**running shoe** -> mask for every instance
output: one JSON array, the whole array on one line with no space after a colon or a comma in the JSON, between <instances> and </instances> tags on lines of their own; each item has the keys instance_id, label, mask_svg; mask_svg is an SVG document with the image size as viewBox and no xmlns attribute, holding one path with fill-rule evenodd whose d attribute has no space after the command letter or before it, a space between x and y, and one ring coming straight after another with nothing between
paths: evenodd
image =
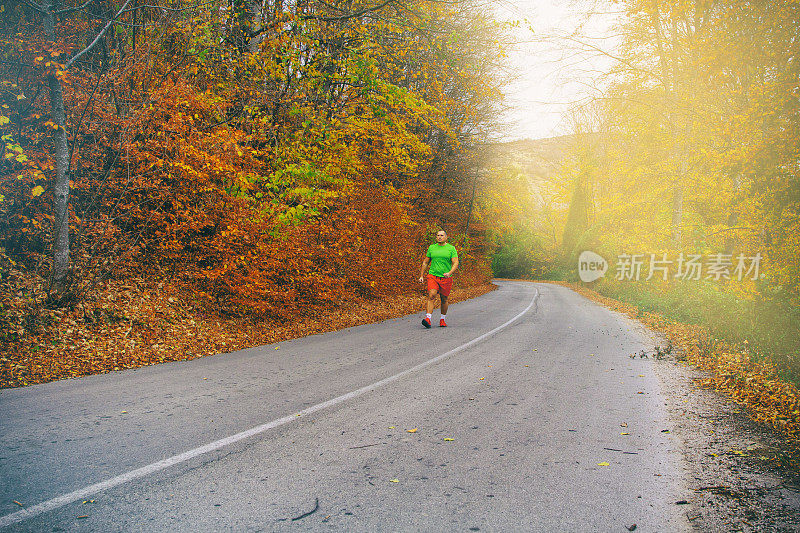
<instances>
[{"instance_id":1,"label":"running shoe","mask_svg":"<svg viewBox=\"0 0 800 533\"><path fill-rule=\"evenodd\" d=\"M422 325L426 328L431 328L431 322L429 318L425 317L422 321Z\"/></svg>"},{"instance_id":2,"label":"running shoe","mask_svg":"<svg viewBox=\"0 0 800 533\"><path fill-rule=\"evenodd\" d=\"M440 327L447 327L447 325L444 319L440 319L439 326Z\"/></svg>"}]
</instances>

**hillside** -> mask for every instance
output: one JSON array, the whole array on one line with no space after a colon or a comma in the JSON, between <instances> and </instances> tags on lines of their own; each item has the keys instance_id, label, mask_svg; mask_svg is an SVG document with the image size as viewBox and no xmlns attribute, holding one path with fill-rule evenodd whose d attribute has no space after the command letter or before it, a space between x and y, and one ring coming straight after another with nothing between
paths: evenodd
<instances>
[{"instance_id":1,"label":"hillside","mask_svg":"<svg viewBox=\"0 0 800 533\"><path fill-rule=\"evenodd\" d=\"M533 179L550 179L554 177L566 155L574 136L569 135L541 139L529 139L493 144L491 158L494 165L498 167L510 165L516 165L527 175Z\"/></svg>"}]
</instances>

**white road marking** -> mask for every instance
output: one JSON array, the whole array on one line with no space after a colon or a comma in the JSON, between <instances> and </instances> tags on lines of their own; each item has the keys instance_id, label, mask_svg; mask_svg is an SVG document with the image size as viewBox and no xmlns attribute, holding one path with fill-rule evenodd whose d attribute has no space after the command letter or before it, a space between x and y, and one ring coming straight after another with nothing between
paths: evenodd
<instances>
[{"instance_id":1,"label":"white road marking","mask_svg":"<svg viewBox=\"0 0 800 533\"><path fill-rule=\"evenodd\" d=\"M97 493L165 469L256 435L294 421L302 417L352 399L391 383L443 360L480 342L502 330L527 313L539 297L539 292L536 288L536 293L527 307L508 321L484 334L458 347L399 373L361 388L295 413L222 439L210 443L83 488L54 498L10 514L0 517L0 529L13 524L29 519L79 500L85 499Z\"/></svg>"}]
</instances>

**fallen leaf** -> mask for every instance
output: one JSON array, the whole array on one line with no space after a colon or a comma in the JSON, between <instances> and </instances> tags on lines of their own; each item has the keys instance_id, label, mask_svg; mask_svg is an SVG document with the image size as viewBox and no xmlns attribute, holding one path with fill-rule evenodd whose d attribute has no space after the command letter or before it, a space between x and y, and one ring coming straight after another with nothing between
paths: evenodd
<instances>
[{"instance_id":1,"label":"fallen leaf","mask_svg":"<svg viewBox=\"0 0 800 533\"><path fill-rule=\"evenodd\" d=\"M405 430L410 433L414 433L418 431L418 428L413 428L411 429Z\"/></svg>"},{"instance_id":2,"label":"fallen leaf","mask_svg":"<svg viewBox=\"0 0 800 533\"><path fill-rule=\"evenodd\" d=\"M389 426L388 429L395 429L395 426Z\"/></svg>"},{"instance_id":3,"label":"fallen leaf","mask_svg":"<svg viewBox=\"0 0 800 533\"><path fill-rule=\"evenodd\" d=\"M629 433L627 432L624 432L620 433L620 435L629 435Z\"/></svg>"},{"instance_id":4,"label":"fallen leaf","mask_svg":"<svg viewBox=\"0 0 800 533\"><path fill-rule=\"evenodd\" d=\"M21 507L24 507L24 505L20 502L16 500L13 500L13 503L16 504Z\"/></svg>"},{"instance_id":5,"label":"fallen leaf","mask_svg":"<svg viewBox=\"0 0 800 533\"><path fill-rule=\"evenodd\" d=\"M399 483L399 479L391 479L390 482L393 483Z\"/></svg>"},{"instance_id":6,"label":"fallen leaf","mask_svg":"<svg viewBox=\"0 0 800 533\"><path fill-rule=\"evenodd\" d=\"M444 441L454 441L454 439L452 438L444 438Z\"/></svg>"},{"instance_id":7,"label":"fallen leaf","mask_svg":"<svg viewBox=\"0 0 800 533\"><path fill-rule=\"evenodd\" d=\"M601 462L596 464L599 466L607 466L611 465L607 462Z\"/></svg>"}]
</instances>

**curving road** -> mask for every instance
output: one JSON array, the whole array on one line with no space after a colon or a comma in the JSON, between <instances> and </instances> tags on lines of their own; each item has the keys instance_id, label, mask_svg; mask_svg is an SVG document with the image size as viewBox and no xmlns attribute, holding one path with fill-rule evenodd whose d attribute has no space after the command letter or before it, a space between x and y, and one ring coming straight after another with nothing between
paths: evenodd
<instances>
[{"instance_id":1,"label":"curving road","mask_svg":"<svg viewBox=\"0 0 800 533\"><path fill-rule=\"evenodd\" d=\"M628 354L652 349L652 338L643 327L558 285L500 281L499 290L451 307L448 328L422 329L416 315L217 356L0 392L0 530L5 531L269 531L279 530L414 531L624 531L636 524L636 531L680 531L690 528L679 504L687 492L679 450L670 432L659 382L648 359L631 359Z\"/></svg>"}]
</instances>

